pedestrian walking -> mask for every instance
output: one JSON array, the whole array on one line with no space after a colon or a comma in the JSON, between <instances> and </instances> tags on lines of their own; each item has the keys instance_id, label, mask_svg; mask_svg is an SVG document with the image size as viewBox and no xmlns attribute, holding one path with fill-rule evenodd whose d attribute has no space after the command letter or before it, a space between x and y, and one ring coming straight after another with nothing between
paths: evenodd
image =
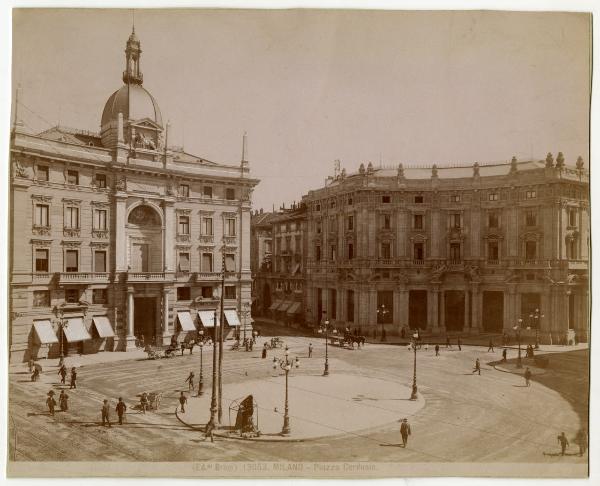
<instances>
[{"instance_id":1,"label":"pedestrian walking","mask_svg":"<svg viewBox=\"0 0 600 486\"><path fill-rule=\"evenodd\" d=\"M308 357L310 358L312 357L313 349L312 343L309 343L308 352Z\"/></svg>"},{"instance_id":2,"label":"pedestrian walking","mask_svg":"<svg viewBox=\"0 0 600 486\"><path fill-rule=\"evenodd\" d=\"M50 415L53 416L55 415L55 410L56 402L54 398L54 391L50 390L47 395L46 403L48 407Z\"/></svg>"},{"instance_id":3,"label":"pedestrian walking","mask_svg":"<svg viewBox=\"0 0 600 486\"><path fill-rule=\"evenodd\" d=\"M184 381L189 383L189 389L190 391L194 389L194 375L193 371L190 371L188 378Z\"/></svg>"},{"instance_id":4,"label":"pedestrian walking","mask_svg":"<svg viewBox=\"0 0 600 486\"><path fill-rule=\"evenodd\" d=\"M506 362L507 360L507 350L505 347L502 352L502 362Z\"/></svg>"},{"instance_id":5,"label":"pedestrian walking","mask_svg":"<svg viewBox=\"0 0 600 486\"><path fill-rule=\"evenodd\" d=\"M34 361L33 359L29 359L28 362L28 368L30 375L33 371L34 363Z\"/></svg>"},{"instance_id":6,"label":"pedestrian walking","mask_svg":"<svg viewBox=\"0 0 600 486\"><path fill-rule=\"evenodd\" d=\"M494 349L493 342L491 339L489 342L488 348L488 352L494 352Z\"/></svg>"},{"instance_id":7,"label":"pedestrian walking","mask_svg":"<svg viewBox=\"0 0 600 486\"><path fill-rule=\"evenodd\" d=\"M64 366L61 366L58 372L58 373L61 377L61 384L65 384L65 383L67 372L66 366L62 365Z\"/></svg>"},{"instance_id":8,"label":"pedestrian walking","mask_svg":"<svg viewBox=\"0 0 600 486\"><path fill-rule=\"evenodd\" d=\"M31 376L31 380L32 382L36 382L39 378L40 372L38 368L34 368L33 372Z\"/></svg>"},{"instance_id":9,"label":"pedestrian walking","mask_svg":"<svg viewBox=\"0 0 600 486\"><path fill-rule=\"evenodd\" d=\"M111 427L110 418L110 406L107 399L103 399L103 405L101 410L102 422L102 426L104 426L108 423L108 427Z\"/></svg>"},{"instance_id":10,"label":"pedestrian walking","mask_svg":"<svg viewBox=\"0 0 600 486\"><path fill-rule=\"evenodd\" d=\"M532 374L529 368L530 367L527 367L524 373L524 376L527 388L528 387L530 387L530 382Z\"/></svg>"},{"instance_id":11,"label":"pedestrian walking","mask_svg":"<svg viewBox=\"0 0 600 486\"><path fill-rule=\"evenodd\" d=\"M64 358L62 355L59 359L59 363L58 364L59 368L63 366L64 364Z\"/></svg>"},{"instance_id":12,"label":"pedestrian walking","mask_svg":"<svg viewBox=\"0 0 600 486\"><path fill-rule=\"evenodd\" d=\"M587 435L584 429L580 429L577 434L575 438L575 442L578 444L579 448L579 456L581 456L586 452L587 448Z\"/></svg>"},{"instance_id":13,"label":"pedestrian walking","mask_svg":"<svg viewBox=\"0 0 600 486\"><path fill-rule=\"evenodd\" d=\"M566 449L569 445L569 443L567 437L566 437L564 432L560 432L562 433L557 437L558 442L560 443L561 449L561 455L564 456L565 454Z\"/></svg>"},{"instance_id":14,"label":"pedestrian walking","mask_svg":"<svg viewBox=\"0 0 600 486\"><path fill-rule=\"evenodd\" d=\"M250 350L251 352L253 349L254 341L251 340L249 344Z\"/></svg>"},{"instance_id":15,"label":"pedestrian walking","mask_svg":"<svg viewBox=\"0 0 600 486\"><path fill-rule=\"evenodd\" d=\"M58 400L61 411L65 412L68 411L68 396L64 390L61 390L61 392L59 396L59 400Z\"/></svg>"},{"instance_id":16,"label":"pedestrian walking","mask_svg":"<svg viewBox=\"0 0 600 486\"><path fill-rule=\"evenodd\" d=\"M439 356L439 352L440 348L439 344L436 344L435 347L435 356Z\"/></svg>"},{"instance_id":17,"label":"pedestrian walking","mask_svg":"<svg viewBox=\"0 0 600 486\"><path fill-rule=\"evenodd\" d=\"M403 444L403 446L405 449L408 441L408 436L411 435L411 429L410 425L407 420L407 418L405 418L401 420L400 432Z\"/></svg>"},{"instance_id":18,"label":"pedestrian walking","mask_svg":"<svg viewBox=\"0 0 600 486\"><path fill-rule=\"evenodd\" d=\"M264 359L267 357L267 343L265 342L263 346L261 358Z\"/></svg>"},{"instance_id":19,"label":"pedestrian walking","mask_svg":"<svg viewBox=\"0 0 600 486\"><path fill-rule=\"evenodd\" d=\"M428 343L425 343L424 347L425 351L428 351Z\"/></svg>"},{"instance_id":20,"label":"pedestrian walking","mask_svg":"<svg viewBox=\"0 0 600 486\"><path fill-rule=\"evenodd\" d=\"M450 348L451 347L450 338L448 337L446 337L446 348Z\"/></svg>"},{"instance_id":21,"label":"pedestrian walking","mask_svg":"<svg viewBox=\"0 0 600 486\"><path fill-rule=\"evenodd\" d=\"M214 443L214 430L215 426L214 423L213 423L209 421L206 426L205 429L205 440L210 437L210 441Z\"/></svg>"},{"instance_id":22,"label":"pedestrian walking","mask_svg":"<svg viewBox=\"0 0 600 486\"><path fill-rule=\"evenodd\" d=\"M194 354L193 353L194 342L192 341L188 343L189 347L190 355Z\"/></svg>"},{"instance_id":23,"label":"pedestrian walking","mask_svg":"<svg viewBox=\"0 0 600 486\"><path fill-rule=\"evenodd\" d=\"M70 389L77 388L76 384L77 376L76 368L74 367L73 366L71 370Z\"/></svg>"},{"instance_id":24,"label":"pedestrian walking","mask_svg":"<svg viewBox=\"0 0 600 486\"><path fill-rule=\"evenodd\" d=\"M473 373L477 372L479 375L481 374L480 361L478 357L475 362L475 367L473 371L471 372Z\"/></svg>"},{"instance_id":25,"label":"pedestrian walking","mask_svg":"<svg viewBox=\"0 0 600 486\"><path fill-rule=\"evenodd\" d=\"M148 396L146 392L143 392L140 398L140 407L141 411L140 412L145 414L148 407Z\"/></svg>"},{"instance_id":26,"label":"pedestrian walking","mask_svg":"<svg viewBox=\"0 0 600 486\"><path fill-rule=\"evenodd\" d=\"M181 356L185 355L184 354L185 348L185 344L183 341L180 346L181 352Z\"/></svg>"},{"instance_id":27,"label":"pedestrian walking","mask_svg":"<svg viewBox=\"0 0 600 486\"><path fill-rule=\"evenodd\" d=\"M119 425L123 425L123 417L127 409L127 405L123 402L122 397L119 397L118 400L115 411L116 411L118 417L118 421Z\"/></svg>"},{"instance_id":28,"label":"pedestrian walking","mask_svg":"<svg viewBox=\"0 0 600 486\"><path fill-rule=\"evenodd\" d=\"M187 402L187 397L185 396L183 391L182 390L179 399L180 404L182 413L185 413L185 405Z\"/></svg>"},{"instance_id":29,"label":"pedestrian walking","mask_svg":"<svg viewBox=\"0 0 600 486\"><path fill-rule=\"evenodd\" d=\"M461 345L461 341L460 337L458 337L457 342L458 350L460 351L462 350Z\"/></svg>"}]
</instances>

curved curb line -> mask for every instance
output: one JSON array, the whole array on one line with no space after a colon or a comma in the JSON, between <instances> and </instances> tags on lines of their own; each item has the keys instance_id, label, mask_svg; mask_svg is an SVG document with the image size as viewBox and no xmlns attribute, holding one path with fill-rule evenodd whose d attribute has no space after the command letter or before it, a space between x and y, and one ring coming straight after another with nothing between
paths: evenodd
<instances>
[{"instance_id":1,"label":"curved curb line","mask_svg":"<svg viewBox=\"0 0 600 486\"><path fill-rule=\"evenodd\" d=\"M501 372L513 374L518 375L522 375L522 373L519 373L511 371L500 366L494 365L492 365L494 369ZM532 372L532 378L537 375L542 375L546 374L546 370L542 370L544 371L533 374Z\"/></svg>"}]
</instances>

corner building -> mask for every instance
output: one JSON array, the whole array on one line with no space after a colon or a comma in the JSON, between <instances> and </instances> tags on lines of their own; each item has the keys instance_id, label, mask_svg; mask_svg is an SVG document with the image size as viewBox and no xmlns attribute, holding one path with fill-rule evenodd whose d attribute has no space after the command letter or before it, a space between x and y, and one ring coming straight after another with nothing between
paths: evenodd
<instances>
[{"instance_id":1,"label":"corner building","mask_svg":"<svg viewBox=\"0 0 600 486\"><path fill-rule=\"evenodd\" d=\"M11 139L11 208L10 361L15 362L64 354L135 349L136 337L144 336L145 343L167 344L188 339L202 328L207 336L214 331L214 312L219 310L221 274L225 263L224 311L226 331L237 334L240 327L240 310L252 300L249 250L251 193L258 180L251 178L245 154L245 136L240 165L215 163L167 145L168 131L155 98L143 87L140 42L133 31L126 44L123 86L109 97L102 114L99 134L58 126L34 135L17 119Z\"/></svg>"},{"instance_id":2,"label":"corner building","mask_svg":"<svg viewBox=\"0 0 600 486\"><path fill-rule=\"evenodd\" d=\"M589 186L589 178L580 157L573 166L567 166L560 152L555 161L551 153L542 161L518 161L514 157L510 163L467 167L379 169L361 164L358 174L346 175L344 170L323 188L309 192L302 200L307 205L308 229L308 257L306 291L307 314L313 314L313 326L326 317L340 327L349 327L367 335L398 334L402 328L421 329L428 333L507 333L514 336L513 326L521 324L524 335L550 343L588 340Z\"/></svg>"}]
</instances>

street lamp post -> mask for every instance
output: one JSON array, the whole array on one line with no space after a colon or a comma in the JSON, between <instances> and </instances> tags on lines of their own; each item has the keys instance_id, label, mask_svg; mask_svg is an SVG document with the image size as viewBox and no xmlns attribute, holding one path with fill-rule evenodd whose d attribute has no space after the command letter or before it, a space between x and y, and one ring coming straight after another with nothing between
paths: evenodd
<instances>
[{"instance_id":1,"label":"street lamp post","mask_svg":"<svg viewBox=\"0 0 600 486\"><path fill-rule=\"evenodd\" d=\"M385 318L388 313L389 315L389 310L385 308L387 307L383 303L378 310L377 308L377 314L380 318L381 326L382 324L381 339L379 339L383 342L386 341L386 335L384 326L385 322Z\"/></svg>"},{"instance_id":2,"label":"street lamp post","mask_svg":"<svg viewBox=\"0 0 600 486\"><path fill-rule=\"evenodd\" d=\"M539 307L535 309L534 319L535 331L536 331L535 348L536 350L539 349L539 329L541 325L541 319L544 318L544 315L540 313Z\"/></svg>"},{"instance_id":3,"label":"street lamp post","mask_svg":"<svg viewBox=\"0 0 600 486\"><path fill-rule=\"evenodd\" d=\"M524 319L520 318L518 320L518 324L512 328L516 331L518 343L518 355L516 368L522 368L521 346L521 331L523 324L523 320ZM530 329L530 326L527 326L527 329Z\"/></svg>"},{"instance_id":4,"label":"street lamp post","mask_svg":"<svg viewBox=\"0 0 600 486\"><path fill-rule=\"evenodd\" d=\"M200 368L198 388L198 392L197 396L202 396L203 394L203 351L204 343L203 339L204 331L200 329L199 333L200 337L199 345L200 349Z\"/></svg>"},{"instance_id":5,"label":"street lamp post","mask_svg":"<svg viewBox=\"0 0 600 486\"><path fill-rule=\"evenodd\" d=\"M413 340L412 344L414 353L413 374L412 390L410 400L417 400L417 374L416 376L417 368L417 340L419 336L418 332L413 333Z\"/></svg>"},{"instance_id":6,"label":"street lamp post","mask_svg":"<svg viewBox=\"0 0 600 486\"><path fill-rule=\"evenodd\" d=\"M281 433L282 436L290 436L291 430L289 415L289 404L288 381L288 376L293 363L297 369L299 366L299 361L298 357L290 360L288 347L286 345L284 358L273 357L273 368L276 369L278 365L285 373L285 398L284 421Z\"/></svg>"},{"instance_id":7,"label":"street lamp post","mask_svg":"<svg viewBox=\"0 0 600 486\"><path fill-rule=\"evenodd\" d=\"M244 306L243 314L244 318L244 329L243 338L244 346L246 343L246 330L247 320L247 316L249 312L249 303L245 301ZM246 350L248 350L248 348L246 345Z\"/></svg>"},{"instance_id":8,"label":"street lamp post","mask_svg":"<svg viewBox=\"0 0 600 486\"><path fill-rule=\"evenodd\" d=\"M214 315L214 330L215 330L213 342L212 376L212 382L210 414L210 419L207 425L207 429L214 429L216 425L217 403L217 364L218 338L219 332L217 311L215 308Z\"/></svg>"},{"instance_id":9,"label":"street lamp post","mask_svg":"<svg viewBox=\"0 0 600 486\"><path fill-rule=\"evenodd\" d=\"M68 327L68 322L65 323L64 316L64 312L62 308L55 306L53 310L57 318L60 332L60 356L61 360L64 359L64 329Z\"/></svg>"},{"instance_id":10,"label":"street lamp post","mask_svg":"<svg viewBox=\"0 0 600 486\"><path fill-rule=\"evenodd\" d=\"M329 319L328 321L326 317L324 323L323 321L324 326L323 326L319 329L319 333L325 333L325 360L323 376L328 376L329 374L328 352L328 337Z\"/></svg>"}]
</instances>

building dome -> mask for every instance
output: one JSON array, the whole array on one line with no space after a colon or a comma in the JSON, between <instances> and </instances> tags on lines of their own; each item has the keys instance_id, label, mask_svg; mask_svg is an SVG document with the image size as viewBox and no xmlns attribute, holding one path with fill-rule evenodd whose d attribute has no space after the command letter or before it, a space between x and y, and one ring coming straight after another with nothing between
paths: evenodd
<instances>
[{"instance_id":1,"label":"building dome","mask_svg":"<svg viewBox=\"0 0 600 486\"><path fill-rule=\"evenodd\" d=\"M123 120L138 120L144 118L148 118L162 127L162 117L158 104L152 95L144 88L140 85L134 84L128 84L123 86L111 95L105 105L101 120L101 128L110 122L117 119L119 113L123 113Z\"/></svg>"}]
</instances>

